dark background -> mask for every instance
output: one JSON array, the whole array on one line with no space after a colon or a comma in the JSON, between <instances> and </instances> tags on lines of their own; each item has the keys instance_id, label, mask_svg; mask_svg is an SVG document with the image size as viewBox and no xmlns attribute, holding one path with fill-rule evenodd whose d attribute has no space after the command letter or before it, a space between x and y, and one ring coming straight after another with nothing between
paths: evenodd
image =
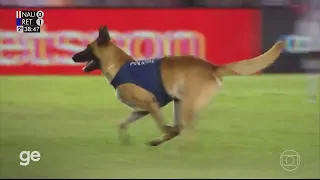
<instances>
[{"instance_id":1,"label":"dark background","mask_svg":"<svg viewBox=\"0 0 320 180\"><path fill-rule=\"evenodd\" d=\"M288 35L294 33L294 22L298 19L298 15L292 8L283 6L285 7L266 7L262 9L263 18L262 22L262 47L262 51L266 51L278 40L279 40L282 35ZM278 72L285 73L292 73L303 72L300 61L300 54L295 54L283 52L279 59L271 66L263 71L269 73L274 73Z\"/></svg>"}]
</instances>

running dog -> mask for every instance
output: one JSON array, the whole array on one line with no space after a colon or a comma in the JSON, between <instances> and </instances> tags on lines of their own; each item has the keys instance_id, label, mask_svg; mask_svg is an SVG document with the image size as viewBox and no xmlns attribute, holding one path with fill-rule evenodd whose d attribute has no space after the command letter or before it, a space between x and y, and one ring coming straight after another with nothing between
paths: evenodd
<instances>
[{"instance_id":1,"label":"running dog","mask_svg":"<svg viewBox=\"0 0 320 180\"><path fill-rule=\"evenodd\" d=\"M249 75L265 68L274 63L280 54L284 46L284 42L280 41L276 43L266 52L259 56L220 66L212 64L198 57L192 56L168 56L157 59L141 60L137 61L112 42L106 25L99 28L99 34L96 40L92 42L82 51L75 54L72 58L75 63L86 63L83 71L88 73L94 70L99 69L115 89L117 98L123 103L132 109L131 115L121 123L119 129L122 133L126 132L128 125L149 114L152 116L163 135L146 143L152 146L159 145L179 135L182 129L186 132L194 132L194 121L196 114L209 104L212 98L216 95L222 84L222 77L228 75L236 74L243 75ZM160 109L172 101L174 104L174 122L173 126L167 125L164 117Z\"/></svg>"}]
</instances>

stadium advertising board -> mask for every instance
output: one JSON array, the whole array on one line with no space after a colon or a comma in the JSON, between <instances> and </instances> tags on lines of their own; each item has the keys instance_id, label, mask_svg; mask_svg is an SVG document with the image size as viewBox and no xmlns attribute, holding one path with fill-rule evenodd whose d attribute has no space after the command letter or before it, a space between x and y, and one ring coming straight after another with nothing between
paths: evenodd
<instances>
[{"instance_id":1,"label":"stadium advertising board","mask_svg":"<svg viewBox=\"0 0 320 180\"><path fill-rule=\"evenodd\" d=\"M16 29L16 11L33 10L35 9L22 9L6 8L0 10L1 15L0 34L0 74L58 74L65 75L78 74L83 75L80 64L75 64L71 58L74 53L85 48L88 43L96 38L99 26L106 24L109 28L113 41L136 59L142 59L158 57L169 55L177 55L190 54L202 57L216 64L222 64L252 57L260 53L260 11L256 9L82 9L74 9L42 8L34 11L41 10L44 14L41 21L40 33L18 33ZM99 70L89 74L100 74Z\"/></svg>"}]
</instances>

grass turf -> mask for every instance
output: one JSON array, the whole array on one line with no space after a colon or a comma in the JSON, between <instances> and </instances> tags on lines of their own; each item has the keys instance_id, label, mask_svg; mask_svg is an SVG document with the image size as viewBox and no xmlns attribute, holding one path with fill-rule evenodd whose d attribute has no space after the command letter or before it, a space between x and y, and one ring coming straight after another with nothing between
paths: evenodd
<instances>
[{"instance_id":1,"label":"grass turf","mask_svg":"<svg viewBox=\"0 0 320 180\"><path fill-rule=\"evenodd\" d=\"M148 147L144 143L160 134L153 120L148 116L133 124L128 128L131 135L131 145L126 146L120 145L117 136L117 127L119 122L128 116L129 109L116 100L114 91L103 77L8 77L4 76L0 77L0 107L1 111L0 128L0 178L28 178L32 177L55 178L205 178L319 178L320 161L319 136L319 104L309 104L306 100L306 77L301 75L266 75L262 76L238 77L225 77L223 89L207 108L200 114L197 127L198 135L198 141L197 146L187 149L180 149L178 143L180 139L175 139L158 147ZM301 158L301 165L294 171L286 171L280 165L280 154L286 150L294 150L298 152ZM27 166L20 166L19 154L21 150L37 151L41 152L41 160L37 162L32 162ZM172 123L172 103L163 109L168 122Z\"/></svg>"}]
</instances>

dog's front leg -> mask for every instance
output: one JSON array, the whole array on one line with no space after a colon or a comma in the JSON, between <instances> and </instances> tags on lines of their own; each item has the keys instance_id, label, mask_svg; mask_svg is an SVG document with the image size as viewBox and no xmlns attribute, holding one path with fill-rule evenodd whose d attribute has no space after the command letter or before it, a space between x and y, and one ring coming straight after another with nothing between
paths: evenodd
<instances>
[{"instance_id":1,"label":"dog's front leg","mask_svg":"<svg viewBox=\"0 0 320 180\"><path fill-rule=\"evenodd\" d=\"M119 128L119 137L121 142L124 143L128 143L128 132L127 134L128 125L136 121L149 114L149 112L145 111L133 111L130 116L124 121L120 123Z\"/></svg>"},{"instance_id":2,"label":"dog's front leg","mask_svg":"<svg viewBox=\"0 0 320 180\"><path fill-rule=\"evenodd\" d=\"M174 118L174 127L177 128L181 131L183 126L182 125L181 119L180 117L181 105L181 101L177 99L175 99L174 102L173 110Z\"/></svg>"},{"instance_id":3,"label":"dog's front leg","mask_svg":"<svg viewBox=\"0 0 320 180\"><path fill-rule=\"evenodd\" d=\"M149 111L151 115L156 122L158 126L164 135L149 142L146 144L153 146L157 146L163 143L164 142L168 141L175 137L179 135L180 132L178 128L169 126L165 124L165 121L162 113L159 106L158 107L157 103L152 103L149 107Z\"/></svg>"}]
</instances>

